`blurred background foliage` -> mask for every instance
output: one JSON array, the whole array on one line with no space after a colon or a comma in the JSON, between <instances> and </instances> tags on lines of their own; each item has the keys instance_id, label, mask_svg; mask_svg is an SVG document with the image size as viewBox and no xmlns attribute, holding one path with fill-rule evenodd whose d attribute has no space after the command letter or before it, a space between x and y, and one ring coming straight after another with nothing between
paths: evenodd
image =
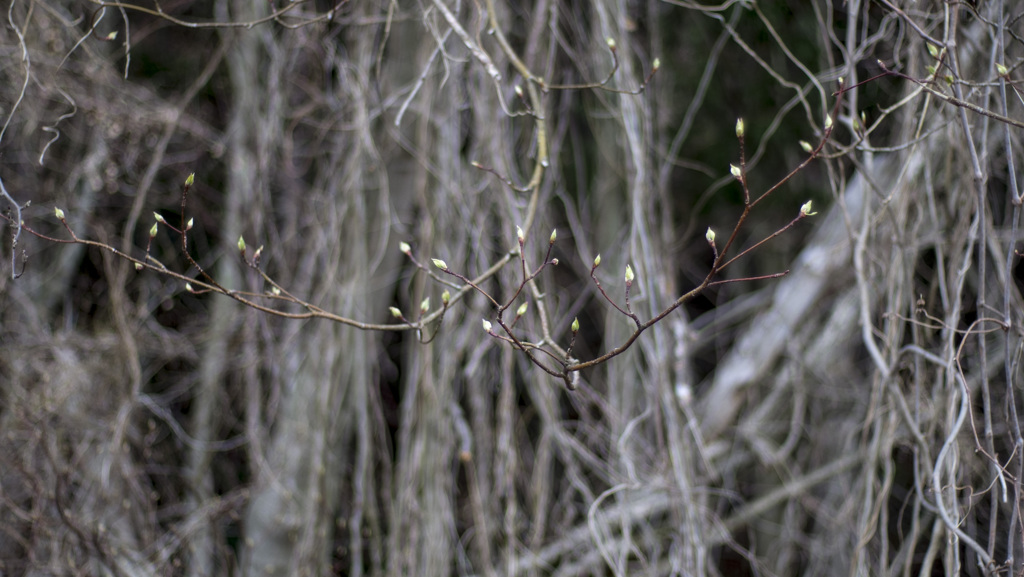
<instances>
[{"instance_id":1,"label":"blurred background foliage","mask_svg":"<svg viewBox=\"0 0 1024 577\"><path fill-rule=\"evenodd\" d=\"M436 311L444 288L398 250L405 241L421 264L437 257L471 278L509 256L518 226L527 226L526 260L537 267L555 228L557 259L520 298L530 309L515 328L521 339L566 347L574 317L582 324L572 355L587 361L625 342L636 327L602 298L589 276L594 256L603 255L597 275L612 301L622 304L625 265L638 272L631 304L641 319L651 318L705 278L714 258L704 235L713 226L721 249L744 207L743 190L728 168L741 160L735 120L745 119L746 178L755 198L808 158L799 141L817 146L841 76L856 84L882 72L876 60L917 79L930 61L920 29L959 45L957 83L984 109L999 108L991 62L1022 59L1014 6L834 0L698 4L686 1L376 2L174 2L123 4L78 0L12 0L0 31L0 180L9 194L3 265L0 294L0 574L221 575L921 575L1020 572L1020 447L1014 435L1015 332L960 337L989 307L1007 320L1020 297L1004 256L1013 252L1018 206L1008 201L1019 137L973 114L965 131L956 108L897 75L874 79L845 93L830 142L819 158L757 206L738 235L733 255L789 224L809 199L819 211L725 270L726 279L792 274L714 286L645 332L626 353L582 373L574 392L480 328L495 308L471 291L425 331L366 331L321 319L297 320L266 314L214 294L196 294L160 270L137 271L122 255L144 258L155 211L176 227L193 218L187 250L220 284L259 295L271 287L238 256L238 237L263 250L261 269L302 300L357 322L395 325L389 306L412 320L427 296ZM196 279L177 234L161 225L148 253L154 264ZM521 285L519 263L514 257L480 286L501 301ZM976 439L960 428L961 389L969 391L972 422L990 432ZM78 237L106 244L105 249L69 243L55 205ZM517 61L543 80L533 100ZM988 231L993 252L975 251L978 229ZM864 140L852 120L862 114L875 128ZM541 119L550 159L538 169ZM26 226L13 247L15 202ZM288 314L308 308L261 300ZM983 152L975 166L966 150L977 141ZM182 184L196 174L182 213Z\"/></svg>"}]
</instances>

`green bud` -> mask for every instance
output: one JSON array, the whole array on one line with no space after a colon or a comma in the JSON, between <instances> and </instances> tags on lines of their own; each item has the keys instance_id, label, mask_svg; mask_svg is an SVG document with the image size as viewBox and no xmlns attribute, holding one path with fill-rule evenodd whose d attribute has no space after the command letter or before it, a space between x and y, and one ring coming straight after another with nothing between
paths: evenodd
<instances>
[{"instance_id":1,"label":"green bud","mask_svg":"<svg viewBox=\"0 0 1024 577\"><path fill-rule=\"evenodd\" d=\"M652 63L652 71L657 71L660 67L660 58L655 58Z\"/></svg>"},{"instance_id":2,"label":"green bud","mask_svg":"<svg viewBox=\"0 0 1024 577\"><path fill-rule=\"evenodd\" d=\"M491 332L492 328L492 324L489 320L483 319L482 322L482 326L485 331L489 333Z\"/></svg>"},{"instance_id":3,"label":"green bud","mask_svg":"<svg viewBox=\"0 0 1024 577\"><path fill-rule=\"evenodd\" d=\"M801 215L806 216L812 216L818 214L817 212L812 212L812 201L808 201L800 207L800 211Z\"/></svg>"},{"instance_id":4,"label":"green bud","mask_svg":"<svg viewBox=\"0 0 1024 577\"><path fill-rule=\"evenodd\" d=\"M409 244L405 242L400 242L399 245L400 252L404 254L409 255L411 252L411 248Z\"/></svg>"},{"instance_id":5,"label":"green bud","mask_svg":"<svg viewBox=\"0 0 1024 577\"><path fill-rule=\"evenodd\" d=\"M158 231L158 224L154 223L149 231L149 234L150 238L154 238L157 235Z\"/></svg>"},{"instance_id":6,"label":"green bud","mask_svg":"<svg viewBox=\"0 0 1024 577\"><path fill-rule=\"evenodd\" d=\"M549 237L549 244L553 244L556 240L557 236L557 230L553 229Z\"/></svg>"},{"instance_id":7,"label":"green bud","mask_svg":"<svg viewBox=\"0 0 1024 577\"><path fill-rule=\"evenodd\" d=\"M574 319L571 325L571 330L573 333L577 333L579 331L580 325L578 318L574 318Z\"/></svg>"},{"instance_id":8,"label":"green bud","mask_svg":"<svg viewBox=\"0 0 1024 577\"><path fill-rule=\"evenodd\" d=\"M190 218L186 225L185 231L186 230L187 231L192 229L194 222L194 218Z\"/></svg>"},{"instance_id":9,"label":"green bud","mask_svg":"<svg viewBox=\"0 0 1024 577\"><path fill-rule=\"evenodd\" d=\"M426 297L420 304L420 310L421 314L426 314L430 309L430 298Z\"/></svg>"},{"instance_id":10,"label":"green bud","mask_svg":"<svg viewBox=\"0 0 1024 577\"><path fill-rule=\"evenodd\" d=\"M521 245L525 240L525 235L523 230L518 226L516 226L516 232L518 241Z\"/></svg>"},{"instance_id":11,"label":"green bud","mask_svg":"<svg viewBox=\"0 0 1024 577\"><path fill-rule=\"evenodd\" d=\"M714 244L716 236L716 235L712 228L708 227L706 234L706 239L709 243Z\"/></svg>"},{"instance_id":12,"label":"green bud","mask_svg":"<svg viewBox=\"0 0 1024 577\"><path fill-rule=\"evenodd\" d=\"M601 256L599 253L595 258L593 262L593 266L596 267L600 265L601 261Z\"/></svg>"},{"instance_id":13,"label":"green bud","mask_svg":"<svg viewBox=\"0 0 1024 577\"><path fill-rule=\"evenodd\" d=\"M516 314L517 318L522 316L527 312L528 308L528 302L523 302L517 309Z\"/></svg>"},{"instance_id":14,"label":"green bud","mask_svg":"<svg viewBox=\"0 0 1024 577\"><path fill-rule=\"evenodd\" d=\"M244 253L246 249L246 243L243 237L244 236L240 236L237 242L237 247L239 251Z\"/></svg>"},{"instance_id":15,"label":"green bud","mask_svg":"<svg viewBox=\"0 0 1024 577\"><path fill-rule=\"evenodd\" d=\"M804 151L808 153L812 153L814 149L811 144L806 141L800 139L799 144Z\"/></svg>"},{"instance_id":16,"label":"green bud","mask_svg":"<svg viewBox=\"0 0 1024 577\"><path fill-rule=\"evenodd\" d=\"M624 276L626 285L630 286L635 278L634 272L629 264L627 264L625 274Z\"/></svg>"},{"instance_id":17,"label":"green bud","mask_svg":"<svg viewBox=\"0 0 1024 577\"><path fill-rule=\"evenodd\" d=\"M389 310L391 314L394 318L402 318L403 314L399 308L392 306L389 309Z\"/></svg>"},{"instance_id":18,"label":"green bud","mask_svg":"<svg viewBox=\"0 0 1024 577\"><path fill-rule=\"evenodd\" d=\"M999 76L1004 76L1002 77L1008 76L1009 72L1007 68L1004 64L998 63L996 65L997 72Z\"/></svg>"},{"instance_id":19,"label":"green bud","mask_svg":"<svg viewBox=\"0 0 1024 577\"><path fill-rule=\"evenodd\" d=\"M446 271L448 270L448 265L442 259L432 258L432 262L435 267L441 270Z\"/></svg>"},{"instance_id":20,"label":"green bud","mask_svg":"<svg viewBox=\"0 0 1024 577\"><path fill-rule=\"evenodd\" d=\"M444 305L448 305L450 301L450 292L446 289L442 294L441 296L442 302Z\"/></svg>"},{"instance_id":21,"label":"green bud","mask_svg":"<svg viewBox=\"0 0 1024 577\"><path fill-rule=\"evenodd\" d=\"M736 122L736 126L735 130L738 138L744 138L744 122L742 118L738 118Z\"/></svg>"},{"instance_id":22,"label":"green bud","mask_svg":"<svg viewBox=\"0 0 1024 577\"><path fill-rule=\"evenodd\" d=\"M185 185L187 187L191 187L194 183L195 178L195 174L194 172L189 174L190 175L186 178Z\"/></svg>"},{"instance_id":23,"label":"green bud","mask_svg":"<svg viewBox=\"0 0 1024 577\"><path fill-rule=\"evenodd\" d=\"M57 207L55 207L55 216L60 220L65 220L65 214L63 210Z\"/></svg>"},{"instance_id":24,"label":"green bud","mask_svg":"<svg viewBox=\"0 0 1024 577\"><path fill-rule=\"evenodd\" d=\"M833 125L833 121L830 115L826 115L824 126L826 130L830 129Z\"/></svg>"},{"instance_id":25,"label":"green bud","mask_svg":"<svg viewBox=\"0 0 1024 577\"><path fill-rule=\"evenodd\" d=\"M740 168L738 166L730 164L730 171L733 176L739 180L742 176L742 172Z\"/></svg>"},{"instance_id":26,"label":"green bud","mask_svg":"<svg viewBox=\"0 0 1024 577\"><path fill-rule=\"evenodd\" d=\"M154 217L157 222L162 224L166 224L164 217L162 217L159 213L155 212L153 213Z\"/></svg>"}]
</instances>

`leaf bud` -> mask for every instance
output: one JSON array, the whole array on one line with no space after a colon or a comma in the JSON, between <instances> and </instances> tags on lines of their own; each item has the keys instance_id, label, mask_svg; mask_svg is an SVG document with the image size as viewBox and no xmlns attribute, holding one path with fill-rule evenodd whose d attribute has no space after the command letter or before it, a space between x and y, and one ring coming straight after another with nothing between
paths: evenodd
<instances>
[{"instance_id":1,"label":"leaf bud","mask_svg":"<svg viewBox=\"0 0 1024 577\"><path fill-rule=\"evenodd\" d=\"M830 114L827 114L825 119L824 128L827 130L831 129L833 125L833 121Z\"/></svg>"},{"instance_id":2,"label":"leaf bud","mask_svg":"<svg viewBox=\"0 0 1024 577\"><path fill-rule=\"evenodd\" d=\"M442 259L432 258L432 262L435 267L441 270L446 271L448 270L448 265Z\"/></svg>"},{"instance_id":3,"label":"leaf bud","mask_svg":"<svg viewBox=\"0 0 1024 577\"><path fill-rule=\"evenodd\" d=\"M158 231L158 224L154 223L149 231L149 234L150 238L154 238L157 235Z\"/></svg>"},{"instance_id":4,"label":"leaf bud","mask_svg":"<svg viewBox=\"0 0 1024 577\"><path fill-rule=\"evenodd\" d=\"M574 334L578 332L580 327L580 322L579 324L578 318L574 318L574 319L571 325L571 330Z\"/></svg>"},{"instance_id":5,"label":"leaf bud","mask_svg":"<svg viewBox=\"0 0 1024 577\"><path fill-rule=\"evenodd\" d=\"M800 147L806 152L811 153L814 149L811 144L806 141L800 139L799 143Z\"/></svg>"},{"instance_id":6,"label":"leaf bud","mask_svg":"<svg viewBox=\"0 0 1024 577\"><path fill-rule=\"evenodd\" d=\"M281 292L281 290L277 287L275 286L271 288L271 291L274 296L280 296Z\"/></svg>"},{"instance_id":7,"label":"leaf bud","mask_svg":"<svg viewBox=\"0 0 1024 577\"><path fill-rule=\"evenodd\" d=\"M195 174L194 172L189 174L190 175L186 178L185 185L186 187L190 187L193 185L195 178Z\"/></svg>"},{"instance_id":8,"label":"leaf bud","mask_svg":"<svg viewBox=\"0 0 1024 577\"><path fill-rule=\"evenodd\" d=\"M194 224L194 218L190 218L186 225L185 230L186 231L188 231L192 229Z\"/></svg>"},{"instance_id":9,"label":"leaf bud","mask_svg":"<svg viewBox=\"0 0 1024 577\"><path fill-rule=\"evenodd\" d=\"M661 61L660 63L660 58L655 58L652 63L652 72L657 71L660 67Z\"/></svg>"},{"instance_id":10,"label":"leaf bud","mask_svg":"<svg viewBox=\"0 0 1024 577\"><path fill-rule=\"evenodd\" d=\"M712 228L708 227L707 231L705 236L707 241L712 244L714 244L716 236L716 235Z\"/></svg>"},{"instance_id":11,"label":"leaf bud","mask_svg":"<svg viewBox=\"0 0 1024 577\"><path fill-rule=\"evenodd\" d=\"M1004 64L998 63L996 65L997 72L999 76L1004 76L1002 77L1008 76L1009 72L1007 67Z\"/></svg>"},{"instance_id":12,"label":"leaf bud","mask_svg":"<svg viewBox=\"0 0 1024 577\"><path fill-rule=\"evenodd\" d=\"M601 263L601 256L599 253L595 258L593 262L593 267L598 267Z\"/></svg>"},{"instance_id":13,"label":"leaf bud","mask_svg":"<svg viewBox=\"0 0 1024 577\"><path fill-rule=\"evenodd\" d=\"M187 292L191 293L195 293L195 291L191 283L187 282L186 281L185 287Z\"/></svg>"},{"instance_id":14,"label":"leaf bud","mask_svg":"<svg viewBox=\"0 0 1024 577\"><path fill-rule=\"evenodd\" d=\"M421 302L420 306L420 310L421 314L426 314L430 309L430 297L428 296Z\"/></svg>"},{"instance_id":15,"label":"leaf bud","mask_svg":"<svg viewBox=\"0 0 1024 577\"><path fill-rule=\"evenodd\" d=\"M938 47L930 43L927 44L927 49L929 53L932 57L937 59L940 55L940 51Z\"/></svg>"},{"instance_id":16,"label":"leaf bud","mask_svg":"<svg viewBox=\"0 0 1024 577\"><path fill-rule=\"evenodd\" d=\"M557 236L557 230L553 229L549 237L549 244L553 244L556 240Z\"/></svg>"},{"instance_id":17,"label":"leaf bud","mask_svg":"<svg viewBox=\"0 0 1024 577\"><path fill-rule=\"evenodd\" d=\"M517 309L516 314L517 318L522 316L527 312L528 308L528 300L527 302L523 302Z\"/></svg>"},{"instance_id":18,"label":"leaf bud","mask_svg":"<svg viewBox=\"0 0 1024 577\"><path fill-rule=\"evenodd\" d=\"M744 138L744 122L742 118L738 118L736 122L736 126L735 131L738 138Z\"/></svg>"},{"instance_id":19,"label":"leaf bud","mask_svg":"<svg viewBox=\"0 0 1024 577\"><path fill-rule=\"evenodd\" d=\"M801 206L800 210L801 216L812 216L818 214L817 212L812 212L812 201L809 200Z\"/></svg>"},{"instance_id":20,"label":"leaf bud","mask_svg":"<svg viewBox=\"0 0 1024 577\"><path fill-rule=\"evenodd\" d=\"M243 236L240 236L237 242L237 247L239 251L240 252L244 253L246 249L246 244Z\"/></svg>"},{"instance_id":21,"label":"leaf bud","mask_svg":"<svg viewBox=\"0 0 1024 577\"><path fill-rule=\"evenodd\" d=\"M389 310L391 314L394 318L402 318L403 314L399 308L392 306L389 309Z\"/></svg>"},{"instance_id":22,"label":"leaf bud","mask_svg":"<svg viewBox=\"0 0 1024 577\"><path fill-rule=\"evenodd\" d=\"M404 242L400 242L399 245L400 252L404 253L402 254L410 255L411 251L411 247L408 243Z\"/></svg>"},{"instance_id":23,"label":"leaf bud","mask_svg":"<svg viewBox=\"0 0 1024 577\"><path fill-rule=\"evenodd\" d=\"M624 276L626 285L630 287L635 277L634 272L629 264L627 264L625 274Z\"/></svg>"},{"instance_id":24,"label":"leaf bud","mask_svg":"<svg viewBox=\"0 0 1024 577\"><path fill-rule=\"evenodd\" d=\"M141 271L143 268L143 264L138 262L137 261L134 265L136 271Z\"/></svg>"},{"instance_id":25,"label":"leaf bud","mask_svg":"<svg viewBox=\"0 0 1024 577\"><path fill-rule=\"evenodd\" d=\"M735 166L737 165L730 164L730 171L733 176L738 179L742 179L742 172L740 168L741 167Z\"/></svg>"},{"instance_id":26,"label":"leaf bud","mask_svg":"<svg viewBox=\"0 0 1024 577\"><path fill-rule=\"evenodd\" d=\"M65 220L65 214L63 210L57 207L55 207L55 216L60 220Z\"/></svg>"},{"instance_id":27,"label":"leaf bud","mask_svg":"<svg viewBox=\"0 0 1024 577\"><path fill-rule=\"evenodd\" d=\"M483 319L482 322L482 326L483 328L486 332L491 333L492 328L492 324L489 320Z\"/></svg>"},{"instance_id":28,"label":"leaf bud","mask_svg":"<svg viewBox=\"0 0 1024 577\"><path fill-rule=\"evenodd\" d=\"M162 217L159 213L155 212L153 213L154 217L157 222L162 224L166 224L164 217Z\"/></svg>"},{"instance_id":29,"label":"leaf bud","mask_svg":"<svg viewBox=\"0 0 1024 577\"><path fill-rule=\"evenodd\" d=\"M442 303L446 306L449 304L451 295L449 291L445 290L441 295Z\"/></svg>"},{"instance_id":30,"label":"leaf bud","mask_svg":"<svg viewBox=\"0 0 1024 577\"><path fill-rule=\"evenodd\" d=\"M606 39L606 41L607 45L610 50L614 52L617 48L617 44L615 40L610 37Z\"/></svg>"},{"instance_id":31,"label":"leaf bud","mask_svg":"<svg viewBox=\"0 0 1024 577\"><path fill-rule=\"evenodd\" d=\"M523 230L518 226L516 226L516 232L518 241L520 244L524 243L525 239L525 235Z\"/></svg>"}]
</instances>

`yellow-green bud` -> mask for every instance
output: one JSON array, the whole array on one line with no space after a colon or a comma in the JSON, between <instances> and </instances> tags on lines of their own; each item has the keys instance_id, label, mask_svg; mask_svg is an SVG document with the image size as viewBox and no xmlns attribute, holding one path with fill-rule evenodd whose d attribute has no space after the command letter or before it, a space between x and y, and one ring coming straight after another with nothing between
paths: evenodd
<instances>
[{"instance_id":1,"label":"yellow-green bud","mask_svg":"<svg viewBox=\"0 0 1024 577\"><path fill-rule=\"evenodd\" d=\"M281 290L277 287L275 286L271 288L271 292L276 296L280 296L281 292Z\"/></svg>"},{"instance_id":2,"label":"yellow-green bud","mask_svg":"<svg viewBox=\"0 0 1024 577\"><path fill-rule=\"evenodd\" d=\"M927 45L927 49L930 55L934 58L938 58L940 54L939 48L929 42Z\"/></svg>"},{"instance_id":3,"label":"yellow-green bud","mask_svg":"<svg viewBox=\"0 0 1024 577\"><path fill-rule=\"evenodd\" d=\"M190 175L186 178L185 185L186 187L190 187L193 185L195 178L195 174L194 172L189 174Z\"/></svg>"},{"instance_id":4,"label":"yellow-green bud","mask_svg":"<svg viewBox=\"0 0 1024 577\"><path fill-rule=\"evenodd\" d=\"M57 207L55 207L55 216L60 220L65 220L65 214L63 210Z\"/></svg>"},{"instance_id":5,"label":"yellow-green bud","mask_svg":"<svg viewBox=\"0 0 1024 577\"><path fill-rule=\"evenodd\" d=\"M517 318L522 316L527 312L528 308L528 300L527 302L523 302L517 309L516 314Z\"/></svg>"},{"instance_id":6,"label":"yellow-green bud","mask_svg":"<svg viewBox=\"0 0 1024 577\"><path fill-rule=\"evenodd\" d=\"M441 296L442 302L444 305L448 305L450 301L450 292L446 289L442 294Z\"/></svg>"},{"instance_id":7,"label":"yellow-green bud","mask_svg":"<svg viewBox=\"0 0 1024 577\"><path fill-rule=\"evenodd\" d=\"M483 319L482 322L482 326L485 331L489 333L491 332L492 328L492 324L489 320Z\"/></svg>"},{"instance_id":8,"label":"yellow-green bud","mask_svg":"<svg viewBox=\"0 0 1024 577\"><path fill-rule=\"evenodd\" d=\"M652 71L657 71L660 67L660 58L655 58L652 63Z\"/></svg>"},{"instance_id":9,"label":"yellow-green bud","mask_svg":"<svg viewBox=\"0 0 1024 577\"><path fill-rule=\"evenodd\" d=\"M744 122L742 118L738 118L736 124L736 134L738 138L744 138Z\"/></svg>"},{"instance_id":10,"label":"yellow-green bud","mask_svg":"<svg viewBox=\"0 0 1024 577\"><path fill-rule=\"evenodd\" d=\"M516 226L516 232L518 241L522 244L525 240L525 235L523 230L518 226Z\"/></svg>"},{"instance_id":11,"label":"yellow-green bud","mask_svg":"<svg viewBox=\"0 0 1024 577\"><path fill-rule=\"evenodd\" d=\"M713 244L715 241L716 235L712 228L708 227L706 234L706 239L709 243Z\"/></svg>"},{"instance_id":12,"label":"yellow-green bud","mask_svg":"<svg viewBox=\"0 0 1024 577\"><path fill-rule=\"evenodd\" d=\"M608 46L610 50L615 51L617 47L616 41L612 38L611 39L610 37L606 39L607 46Z\"/></svg>"},{"instance_id":13,"label":"yellow-green bud","mask_svg":"<svg viewBox=\"0 0 1024 577\"><path fill-rule=\"evenodd\" d=\"M826 130L830 129L833 125L833 121L830 115L828 114L827 113L825 120L824 126Z\"/></svg>"},{"instance_id":14,"label":"yellow-green bud","mask_svg":"<svg viewBox=\"0 0 1024 577\"><path fill-rule=\"evenodd\" d=\"M143 269L143 264L141 263L135 262L137 263L134 263L135 270L139 271Z\"/></svg>"},{"instance_id":15,"label":"yellow-green bud","mask_svg":"<svg viewBox=\"0 0 1024 577\"><path fill-rule=\"evenodd\" d=\"M634 273L630 265L627 263L625 274L624 276L627 286L631 285L635 277Z\"/></svg>"},{"instance_id":16,"label":"yellow-green bud","mask_svg":"<svg viewBox=\"0 0 1024 577\"><path fill-rule=\"evenodd\" d=\"M400 252L404 254L409 255L411 252L411 248L409 244L405 242L400 242L399 245Z\"/></svg>"},{"instance_id":17,"label":"yellow-green bud","mask_svg":"<svg viewBox=\"0 0 1024 577\"><path fill-rule=\"evenodd\" d=\"M553 244L556 240L557 236L557 230L553 229L549 237L549 244Z\"/></svg>"},{"instance_id":18,"label":"yellow-green bud","mask_svg":"<svg viewBox=\"0 0 1024 577\"><path fill-rule=\"evenodd\" d=\"M1008 76L1009 72L1007 67L1004 64L998 63L996 65L997 72L999 76Z\"/></svg>"},{"instance_id":19,"label":"yellow-green bud","mask_svg":"<svg viewBox=\"0 0 1024 577\"><path fill-rule=\"evenodd\" d=\"M816 215L818 212L812 212L812 201L808 201L801 206L800 211L801 215L805 216L809 216Z\"/></svg>"},{"instance_id":20,"label":"yellow-green bud","mask_svg":"<svg viewBox=\"0 0 1024 577\"><path fill-rule=\"evenodd\" d=\"M579 318L574 318L574 319L571 325L571 330L573 333L577 333L579 329L580 325L578 319Z\"/></svg>"},{"instance_id":21,"label":"yellow-green bud","mask_svg":"<svg viewBox=\"0 0 1024 577\"><path fill-rule=\"evenodd\" d=\"M237 242L237 247L240 252L245 252L246 248L246 243L243 237L244 236L240 236Z\"/></svg>"},{"instance_id":22,"label":"yellow-green bud","mask_svg":"<svg viewBox=\"0 0 1024 577\"><path fill-rule=\"evenodd\" d=\"M150 238L154 238L157 235L158 231L158 224L154 223L149 231L149 234Z\"/></svg>"},{"instance_id":23,"label":"yellow-green bud","mask_svg":"<svg viewBox=\"0 0 1024 577\"><path fill-rule=\"evenodd\" d=\"M596 267L600 265L601 261L601 256L599 253L595 258L593 262L593 266Z\"/></svg>"},{"instance_id":24,"label":"yellow-green bud","mask_svg":"<svg viewBox=\"0 0 1024 577\"><path fill-rule=\"evenodd\" d=\"M448 265L442 259L432 258L432 262L435 267L441 270L446 271L448 270Z\"/></svg>"},{"instance_id":25,"label":"yellow-green bud","mask_svg":"<svg viewBox=\"0 0 1024 577\"><path fill-rule=\"evenodd\" d=\"M157 222L162 224L166 224L164 217L162 217L159 213L155 212L153 213L154 217Z\"/></svg>"},{"instance_id":26,"label":"yellow-green bud","mask_svg":"<svg viewBox=\"0 0 1024 577\"><path fill-rule=\"evenodd\" d=\"M394 318L402 318L403 314L399 308L392 306L389 309L389 310L391 314Z\"/></svg>"},{"instance_id":27,"label":"yellow-green bud","mask_svg":"<svg viewBox=\"0 0 1024 577\"><path fill-rule=\"evenodd\" d=\"M194 224L194 218L190 218L186 225L185 231L191 230Z\"/></svg>"},{"instance_id":28,"label":"yellow-green bud","mask_svg":"<svg viewBox=\"0 0 1024 577\"><path fill-rule=\"evenodd\" d=\"M808 153L811 153L814 149L811 144L806 141L800 139L799 144L804 151Z\"/></svg>"},{"instance_id":29,"label":"yellow-green bud","mask_svg":"<svg viewBox=\"0 0 1024 577\"><path fill-rule=\"evenodd\" d=\"M186 281L185 287L187 292L192 293L196 292L191 284L192 283L187 282Z\"/></svg>"},{"instance_id":30,"label":"yellow-green bud","mask_svg":"<svg viewBox=\"0 0 1024 577\"><path fill-rule=\"evenodd\" d=\"M730 164L730 171L733 176L739 180L742 176L742 172L740 168L738 166Z\"/></svg>"},{"instance_id":31,"label":"yellow-green bud","mask_svg":"<svg viewBox=\"0 0 1024 577\"><path fill-rule=\"evenodd\" d=\"M430 309L430 299L428 295L421 303L420 306L420 310L421 314L427 313Z\"/></svg>"}]
</instances>

